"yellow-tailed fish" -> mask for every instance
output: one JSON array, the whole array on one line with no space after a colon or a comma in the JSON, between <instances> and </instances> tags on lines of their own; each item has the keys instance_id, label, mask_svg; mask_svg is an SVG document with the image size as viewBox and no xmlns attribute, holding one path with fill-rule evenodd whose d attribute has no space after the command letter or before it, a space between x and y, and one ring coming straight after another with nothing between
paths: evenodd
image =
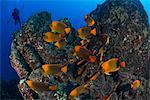
<instances>
[{"instance_id":1,"label":"yellow-tailed fish","mask_svg":"<svg viewBox=\"0 0 150 100\"><path fill-rule=\"evenodd\" d=\"M85 92L85 91L88 87L91 80L92 81L96 80L97 76L98 78L99 72L97 72L93 74L84 84L77 87L70 92L70 96L73 97L75 97Z\"/></svg>"},{"instance_id":2,"label":"yellow-tailed fish","mask_svg":"<svg viewBox=\"0 0 150 100\"><path fill-rule=\"evenodd\" d=\"M45 40L43 41L50 42L55 42L61 39L61 38L60 34L52 32L46 32L43 38Z\"/></svg>"},{"instance_id":3,"label":"yellow-tailed fish","mask_svg":"<svg viewBox=\"0 0 150 100\"><path fill-rule=\"evenodd\" d=\"M81 27L83 28L79 28L78 31L78 37L82 38L80 39L86 39L89 35L93 34L91 35L96 35L96 28L91 29L90 27Z\"/></svg>"},{"instance_id":4,"label":"yellow-tailed fish","mask_svg":"<svg viewBox=\"0 0 150 100\"><path fill-rule=\"evenodd\" d=\"M141 84L140 80L136 80L131 84L131 88L134 90L138 89L139 88Z\"/></svg>"},{"instance_id":5,"label":"yellow-tailed fish","mask_svg":"<svg viewBox=\"0 0 150 100\"><path fill-rule=\"evenodd\" d=\"M95 23L94 19L88 15L86 15L85 17L84 15L85 22L86 22L88 26L93 26Z\"/></svg>"},{"instance_id":6,"label":"yellow-tailed fish","mask_svg":"<svg viewBox=\"0 0 150 100\"><path fill-rule=\"evenodd\" d=\"M76 97L81 94L85 92L85 91L88 86L88 84L85 84L81 85L75 88L70 92L69 96L73 98Z\"/></svg>"},{"instance_id":7,"label":"yellow-tailed fish","mask_svg":"<svg viewBox=\"0 0 150 100\"><path fill-rule=\"evenodd\" d=\"M86 59L91 62L95 62L96 61L96 57L91 55L91 52L87 49L81 46L77 45L76 47L75 45L74 51L74 55L78 56L79 58Z\"/></svg>"},{"instance_id":8,"label":"yellow-tailed fish","mask_svg":"<svg viewBox=\"0 0 150 100\"><path fill-rule=\"evenodd\" d=\"M108 34L102 34L100 37L100 41L101 41L103 45L105 45L109 44L109 42L110 38Z\"/></svg>"},{"instance_id":9,"label":"yellow-tailed fish","mask_svg":"<svg viewBox=\"0 0 150 100\"><path fill-rule=\"evenodd\" d=\"M67 66L63 66L59 64L44 64L43 66L42 64L42 69L44 74L47 75L58 75L62 72L66 73L67 71Z\"/></svg>"},{"instance_id":10,"label":"yellow-tailed fish","mask_svg":"<svg viewBox=\"0 0 150 100\"><path fill-rule=\"evenodd\" d=\"M105 62L101 65L102 69L102 72L106 74L106 75L110 75L111 72L115 72L119 70L121 66L122 67L125 67L125 62L124 61L120 62L119 58L113 58Z\"/></svg>"},{"instance_id":11,"label":"yellow-tailed fish","mask_svg":"<svg viewBox=\"0 0 150 100\"><path fill-rule=\"evenodd\" d=\"M65 46L66 46L67 43L65 39L60 39L62 40L57 41L54 45L59 48L61 48Z\"/></svg>"},{"instance_id":12,"label":"yellow-tailed fish","mask_svg":"<svg viewBox=\"0 0 150 100\"><path fill-rule=\"evenodd\" d=\"M39 92L48 91L53 91L57 90L57 86L55 85L51 85L51 86L47 83L40 82L36 82L31 80L26 80L26 82L31 89L35 91L41 91Z\"/></svg>"},{"instance_id":13,"label":"yellow-tailed fish","mask_svg":"<svg viewBox=\"0 0 150 100\"><path fill-rule=\"evenodd\" d=\"M71 29L67 27L68 26L64 23L59 21L53 21L50 25L51 30L54 32L61 33L61 34L65 32L66 34L70 33L70 31Z\"/></svg>"}]
</instances>

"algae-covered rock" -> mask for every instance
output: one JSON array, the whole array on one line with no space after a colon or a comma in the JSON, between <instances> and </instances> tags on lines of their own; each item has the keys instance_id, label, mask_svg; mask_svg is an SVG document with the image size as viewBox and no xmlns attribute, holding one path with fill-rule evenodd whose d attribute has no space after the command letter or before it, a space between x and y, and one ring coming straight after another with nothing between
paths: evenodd
<instances>
[{"instance_id":1,"label":"algae-covered rock","mask_svg":"<svg viewBox=\"0 0 150 100\"><path fill-rule=\"evenodd\" d=\"M98 30L100 30L99 34L107 33L110 37L110 45L108 45L106 55L105 53L107 59L106 60L113 57L122 57L125 59L127 66L126 64L126 68L121 71L126 73L127 75L130 74L141 80L144 79L144 81L148 82L149 76L149 71L150 67L148 64L150 60L148 57L148 53L150 49L150 42L148 42L150 38L150 32L148 24L148 18L146 13L142 5L139 0L106 0L106 2L101 5L98 5L96 9L89 14L95 19L96 23L97 22L95 26L96 26ZM143 100L146 100L146 97L148 97L147 88L148 88L147 84L145 84L141 87L143 88L143 93L139 94L142 96ZM132 76L131 78L126 80L134 79ZM141 99L137 97L136 99ZM100 41L96 41L94 42L98 42Z\"/></svg>"}]
</instances>

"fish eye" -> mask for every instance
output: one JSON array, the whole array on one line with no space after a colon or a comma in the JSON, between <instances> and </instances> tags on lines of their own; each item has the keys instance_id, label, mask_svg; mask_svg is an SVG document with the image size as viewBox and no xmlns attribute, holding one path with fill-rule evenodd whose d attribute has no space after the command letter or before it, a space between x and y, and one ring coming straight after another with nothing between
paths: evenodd
<instances>
[{"instance_id":1,"label":"fish eye","mask_svg":"<svg viewBox=\"0 0 150 100\"><path fill-rule=\"evenodd\" d=\"M48 39L48 36L44 35L43 39L44 37L44 39Z\"/></svg>"},{"instance_id":2,"label":"fish eye","mask_svg":"<svg viewBox=\"0 0 150 100\"><path fill-rule=\"evenodd\" d=\"M50 27L52 27L52 24L50 24Z\"/></svg>"}]
</instances>

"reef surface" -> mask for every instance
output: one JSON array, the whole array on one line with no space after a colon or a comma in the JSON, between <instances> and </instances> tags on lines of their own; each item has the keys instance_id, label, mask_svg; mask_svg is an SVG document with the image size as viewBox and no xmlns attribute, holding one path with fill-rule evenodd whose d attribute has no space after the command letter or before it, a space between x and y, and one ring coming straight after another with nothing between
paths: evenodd
<instances>
[{"instance_id":1,"label":"reef surface","mask_svg":"<svg viewBox=\"0 0 150 100\"><path fill-rule=\"evenodd\" d=\"M109 35L110 37L109 45L106 46L106 51L104 54L104 62L114 57L124 57L126 64L127 64L125 68L119 70L116 75L116 80L112 79L115 77L102 75L98 76L96 80L90 83L90 90L76 97L82 100L89 99L96 100L106 95L111 91L118 81L124 81L120 84L123 85L129 83L137 79L141 80L141 84L140 88L136 91L132 91L123 92L121 96L114 92L110 99L113 100L122 99L126 99L147 100L148 96L150 96L149 74L150 68L150 32L148 22L148 17L142 5L139 0L106 0L102 5L98 5L96 9L89 14L96 22L94 26L97 30L97 35L92 37L88 46L88 48L94 49L95 48L100 48L102 45L100 36L105 33ZM24 99L68 99L68 95L71 90L77 86L84 84L85 80L98 70L98 65L93 63L86 64L87 68L83 75L79 77L75 80L72 80L62 73L61 77L66 81L59 80L55 77L51 76L47 77L43 75L40 69L43 64L48 63L59 63L63 64L71 59L77 59L72 55L72 50L76 44L78 44L79 39L76 34L76 31L73 27L68 21L68 23L71 28L71 33L67 37L68 45L60 50L52 44L47 42L43 40L43 36L45 32L51 31L48 25L52 22L51 15L47 12L44 11L31 16L28 20L22 27L19 31L13 33L12 38L11 53L10 58L12 66L16 71L21 80L18 87ZM59 89L58 91L44 92L36 92L32 90L28 87L26 83L22 83L27 79L35 81L39 81L45 83L54 84L58 85ZM69 70L71 74L73 72L70 66ZM65 21L65 19L60 19L61 21Z\"/></svg>"}]
</instances>

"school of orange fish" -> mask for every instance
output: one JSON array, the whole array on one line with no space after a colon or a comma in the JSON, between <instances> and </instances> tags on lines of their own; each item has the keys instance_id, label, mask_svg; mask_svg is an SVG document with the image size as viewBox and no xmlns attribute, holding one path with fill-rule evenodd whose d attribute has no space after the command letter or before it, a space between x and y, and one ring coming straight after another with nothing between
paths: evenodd
<instances>
[{"instance_id":1,"label":"school of orange fish","mask_svg":"<svg viewBox=\"0 0 150 100\"><path fill-rule=\"evenodd\" d=\"M96 79L100 74L111 75L111 73L119 71L120 69L125 67L126 66L125 61L119 58L112 58L106 61L103 61L103 56L106 51L104 49L105 45L107 45L109 44L109 40L110 38L108 34L103 34L101 35L103 46L97 51L92 51L88 49L87 50L87 45L90 41L89 37L94 35L95 37L96 33L96 28L92 26L96 23L93 18L88 15L87 14L84 18L87 25L78 29L77 34L77 36L81 39L80 44L82 45L76 45L73 50L73 55L79 60L77 64L75 65L82 65L82 63L93 63L95 62L99 64L99 71L98 71L92 75L91 76L85 83L77 87L70 91L69 96L69 98L73 99L78 96L82 93L84 93L85 90L88 89L89 85L90 82L96 80ZM60 21L52 21L52 22L49 26L51 30L50 32L46 32L43 37L44 41L48 42L49 43L54 43L54 47L55 46L60 49L66 46L67 45L67 41L66 36L70 33L71 29L64 23ZM70 73L67 73L68 65L68 63L73 62L75 61L70 59L70 62L63 64L65 65L57 64L46 64L42 65L41 69L44 75L48 75L60 76L61 72L62 73L68 74ZM57 85L53 85L49 86L50 85L45 83L39 82L35 82L31 80L26 80L26 82L30 88L36 92L37 91L57 91L58 88ZM136 80L131 83L131 87L134 91L135 90L139 88L141 83L140 80ZM117 86L116 84L116 87L106 96L102 98L105 100L109 100L109 99L114 91L116 90ZM83 74L85 70L81 68L78 72L78 75Z\"/></svg>"}]
</instances>

